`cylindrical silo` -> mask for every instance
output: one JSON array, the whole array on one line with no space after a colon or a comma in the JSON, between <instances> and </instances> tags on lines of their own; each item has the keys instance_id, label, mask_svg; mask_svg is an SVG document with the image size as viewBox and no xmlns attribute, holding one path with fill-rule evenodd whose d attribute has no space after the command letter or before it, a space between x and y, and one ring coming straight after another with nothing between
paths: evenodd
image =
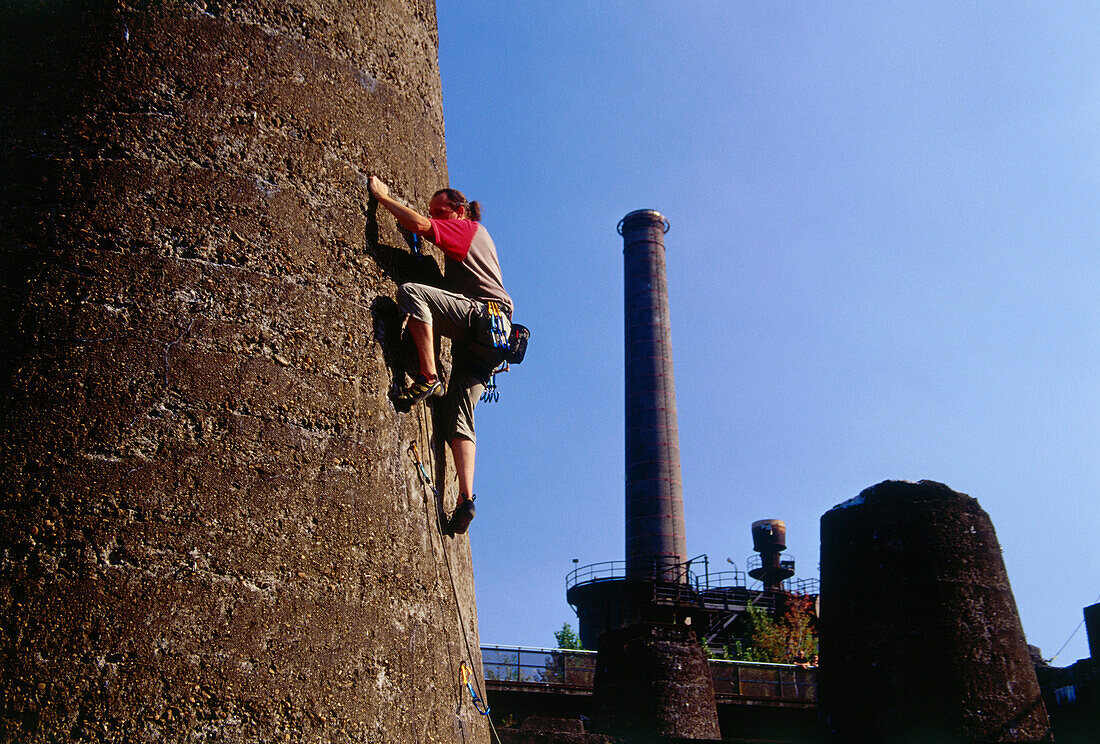
<instances>
[{"instance_id":1,"label":"cylindrical silo","mask_svg":"<svg viewBox=\"0 0 1100 744\"><path fill-rule=\"evenodd\" d=\"M959 744L1048 741L1049 724L992 523L975 499L928 480L917 483L886 481L831 509L821 519L821 582L819 700L822 716L835 741L847 744L889 744L895 742L953 742Z\"/></svg>"},{"instance_id":2,"label":"cylindrical silo","mask_svg":"<svg viewBox=\"0 0 1100 744\"><path fill-rule=\"evenodd\" d=\"M414 439L431 468L431 417L396 412L387 396L401 353L395 286L434 264L414 258L392 219L372 213L363 177L376 172L403 198L422 209L447 178L434 4L429 0L180 0L120 2L19 0L0 7L0 340L0 740L18 742L488 742L488 728L461 683L460 662L481 671L468 542L439 534L436 500L421 487L407 452Z\"/></svg>"},{"instance_id":3,"label":"cylindrical silo","mask_svg":"<svg viewBox=\"0 0 1100 744\"><path fill-rule=\"evenodd\" d=\"M630 576L681 580L681 570L677 567L686 557L681 475L668 296L665 268L664 236L669 226L663 215L653 210L637 210L626 215L618 226L624 242L625 346L626 558Z\"/></svg>"},{"instance_id":4,"label":"cylindrical silo","mask_svg":"<svg viewBox=\"0 0 1100 744\"><path fill-rule=\"evenodd\" d=\"M720 733L714 687L707 658L693 631L686 627L660 623L641 623L625 628L608 631L601 636L593 694L593 723L598 731L624 737L671 737L718 740Z\"/></svg>"}]
</instances>

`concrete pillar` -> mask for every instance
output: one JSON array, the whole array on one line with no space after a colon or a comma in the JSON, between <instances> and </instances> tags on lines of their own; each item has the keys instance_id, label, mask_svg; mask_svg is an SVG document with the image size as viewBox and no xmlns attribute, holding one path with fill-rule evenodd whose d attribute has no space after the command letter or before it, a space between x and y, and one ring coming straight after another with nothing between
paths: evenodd
<instances>
[{"instance_id":1,"label":"concrete pillar","mask_svg":"<svg viewBox=\"0 0 1100 744\"><path fill-rule=\"evenodd\" d=\"M1090 653L1090 658L1096 661L1100 661L1100 603L1085 607L1083 611L1088 643Z\"/></svg>"},{"instance_id":2,"label":"concrete pillar","mask_svg":"<svg viewBox=\"0 0 1100 744\"><path fill-rule=\"evenodd\" d=\"M669 223L655 210L637 210L626 215L618 227L624 241L625 344L626 557L629 575L679 581L684 577L675 566L686 559L686 548L676 402L673 372L671 334L665 263L664 235Z\"/></svg>"},{"instance_id":3,"label":"concrete pillar","mask_svg":"<svg viewBox=\"0 0 1100 744\"><path fill-rule=\"evenodd\" d=\"M8 2L0 12L0 164L0 264L0 383L5 404L0 419L0 741L488 742L488 729L458 682L462 659L481 672L468 542L442 539L434 502L420 486L406 451L414 438L432 467L429 414L397 415L386 394L399 369L395 285L435 262L416 262L389 215L371 215L363 175L378 172L400 196L421 207L447 181L434 7L430 1L169 0L121 2Z\"/></svg>"},{"instance_id":4,"label":"concrete pillar","mask_svg":"<svg viewBox=\"0 0 1100 744\"><path fill-rule=\"evenodd\" d=\"M657 624L640 624L610 631L601 636L593 693L594 725L601 732L618 736L660 736L690 739L719 739L720 735L713 684L706 657L694 633L685 627Z\"/></svg>"},{"instance_id":5,"label":"concrete pillar","mask_svg":"<svg viewBox=\"0 0 1100 744\"><path fill-rule=\"evenodd\" d=\"M831 509L821 519L821 587L819 701L823 719L837 742L887 744L895 742L1036 742L1049 740L1049 725L992 523L975 499L928 480L917 483L886 481Z\"/></svg>"}]
</instances>

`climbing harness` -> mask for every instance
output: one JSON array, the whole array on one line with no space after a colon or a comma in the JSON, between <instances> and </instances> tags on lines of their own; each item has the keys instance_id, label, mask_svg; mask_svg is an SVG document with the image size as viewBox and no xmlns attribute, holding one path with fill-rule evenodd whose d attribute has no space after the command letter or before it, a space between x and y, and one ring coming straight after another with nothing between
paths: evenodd
<instances>
[{"instance_id":1,"label":"climbing harness","mask_svg":"<svg viewBox=\"0 0 1100 744\"><path fill-rule=\"evenodd\" d=\"M464 660L460 666L463 684L467 687L472 697L473 704L476 710L483 716L488 716L491 710L486 702L480 698L469 679L471 673L469 667Z\"/></svg>"},{"instance_id":2,"label":"climbing harness","mask_svg":"<svg viewBox=\"0 0 1100 744\"><path fill-rule=\"evenodd\" d=\"M510 364L520 364L524 358L530 334L529 328L519 324L509 322L510 331L504 332L506 317L498 302L489 299L487 306L491 347L502 352L501 357L503 366Z\"/></svg>"}]
</instances>

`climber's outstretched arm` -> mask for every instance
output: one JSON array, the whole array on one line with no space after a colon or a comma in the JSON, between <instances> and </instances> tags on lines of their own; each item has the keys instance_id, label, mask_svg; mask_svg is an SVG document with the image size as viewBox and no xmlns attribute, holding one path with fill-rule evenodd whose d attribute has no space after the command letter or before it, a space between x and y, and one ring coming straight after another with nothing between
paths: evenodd
<instances>
[{"instance_id":1,"label":"climber's outstretched arm","mask_svg":"<svg viewBox=\"0 0 1100 744\"><path fill-rule=\"evenodd\" d=\"M408 230L425 237L431 228L431 223L427 218L411 208L393 199L390 195L387 185L375 176L369 176L368 185L370 192L379 203L392 214L399 223Z\"/></svg>"}]
</instances>

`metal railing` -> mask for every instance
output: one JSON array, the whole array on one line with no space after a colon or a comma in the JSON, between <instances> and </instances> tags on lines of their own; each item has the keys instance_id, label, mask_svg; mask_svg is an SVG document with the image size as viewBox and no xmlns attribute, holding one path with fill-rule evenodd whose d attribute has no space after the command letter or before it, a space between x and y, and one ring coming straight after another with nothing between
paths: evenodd
<instances>
[{"instance_id":1,"label":"metal railing","mask_svg":"<svg viewBox=\"0 0 1100 744\"><path fill-rule=\"evenodd\" d=\"M654 559L651 566L647 565L640 570L637 565L622 561L607 561L595 563L576 568L566 576L566 591L576 586L603 581L618 580L639 576L676 577L670 581L683 584L697 592L748 586L746 572L737 569L711 573L709 569L709 558L704 554L683 562L667 562ZM784 580L781 585L783 590L800 594L818 594L819 579L808 579L792 579ZM759 564L760 556L751 556L748 564L750 568ZM794 557L787 557L781 565L794 565ZM760 582L753 581L753 587L760 588Z\"/></svg>"},{"instance_id":2,"label":"metal railing","mask_svg":"<svg viewBox=\"0 0 1100 744\"><path fill-rule=\"evenodd\" d=\"M481 652L486 683L535 685L546 688L561 687L589 690L593 684L596 665L596 652L580 650L554 649L514 646L481 646Z\"/></svg>"},{"instance_id":3,"label":"metal railing","mask_svg":"<svg viewBox=\"0 0 1100 744\"><path fill-rule=\"evenodd\" d=\"M701 585L705 586L709 562L705 554L686 561L669 561L658 558L643 562L635 561L606 561L587 565L575 569L566 576L566 591L575 586L609 580L619 580L629 578L651 578L672 583L681 583L698 590ZM702 575L698 569L698 563L702 563Z\"/></svg>"},{"instance_id":4,"label":"metal railing","mask_svg":"<svg viewBox=\"0 0 1100 744\"><path fill-rule=\"evenodd\" d=\"M809 578L805 579L793 579L793 588L787 590L802 595L820 595L820 580L816 578ZM792 583L788 580L787 584Z\"/></svg>"},{"instance_id":5,"label":"metal railing","mask_svg":"<svg viewBox=\"0 0 1100 744\"><path fill-rule=\"evenodd\" d=\"M713 659L709 662L716 696L720 699L741 698L763 699L781 701L815 702L817 698L816 669L800 667L796 665L722 660Z\"/></svg>"},{"instance_id":6,"label":"metal railing","mask_svg":"<svg viewBox=\"0 0 1100 744\"><path fill-rule=\"evenodd\" d=\"M709 589L733 587L742 587L747 586L747 573L736 569L707 574L707 585L704 589Z\"/></svg>"},{"instance_id":7,"label":"metal railing","mask_svg":"<svg viewBox=\"0 0 1100 744\"><path fill-rule=\"evenodd\" d=\"M563 690L578 693L590 692L594 685L597 654L591 651L510 646L481 646L485 680L490 690L517 686L536 691L550 692ZM793 665L711 659L709 663L716 696L721 700L749 699L813 703L816 699L816 669Z\"/></svg>"},{"instance_id":8,"label":"metal railing","mask_svg":"<svg viewBox=\"0 0 1100 744\"><path fill-rule=\"evenodd\" d=\"M763 567L763 558L758 553L748 557L746 563L748 570L758 569ZM796 563L794 556L788 554L779 560L779 566L793 571Z\"/></svg>"},{"instance_id":9,"label":"metal railing","mask_svg":"<svg viewBox=\"0 0 1100 744\"><path fill-rule=\"evenodd\" d=\"M575 569L566 575L566 591L576 585L592 583L600 581L614 580L626 578L626 561L606 561L583 566Z\"/></svg>"}]
</instances>

